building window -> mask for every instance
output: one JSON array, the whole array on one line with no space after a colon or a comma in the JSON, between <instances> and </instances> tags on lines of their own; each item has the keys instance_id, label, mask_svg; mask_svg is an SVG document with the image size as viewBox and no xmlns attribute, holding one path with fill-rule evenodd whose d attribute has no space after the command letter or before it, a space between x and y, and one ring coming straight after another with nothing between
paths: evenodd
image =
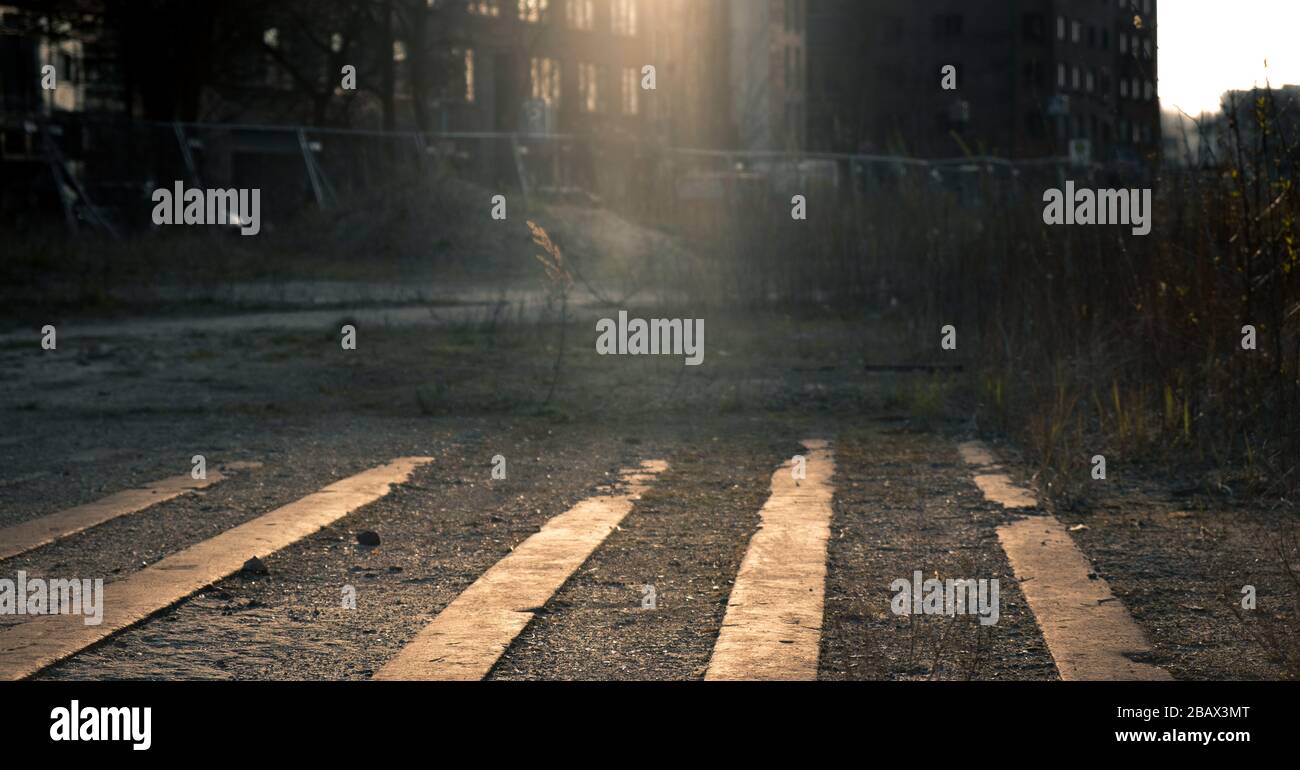
<instances>
[{"instance_id":1,"label":"building window","mask_svg":"<svg viewBox=\"0 0 1300 770\"><path fill-rule=\"evenodd\" d=\"M614 34L632 37L637 34L637 13L636 0L611 0L611 30Z\"/></svg>"},{"instance_id":2,"label":"building window","mask_svg":"<svg viewBox=\"0 0 1300 770\"><path fill-rule=\"evenodd\" d=\"M639 71L634 67L623 67L621 77L622 114L627 115L637 115L639 111L639 96L640 84Z\"/></svg>"},{"instance_id":3,"label":"building window","mask_svg":"<svg viewBox=\"0 0 1300 770\"><path fill-rule=\"evenodd\" d=\"M1062 41L1065 40L1066 34L1066 20L1064 16L1057 16L1057 29L1056 33L1057 39Z\"/></svg>"},{"instance_id":4,"label":"building window","mask_svg":"<svg viewBox=\"0 0 1300 770\"><path fill-rule=\"evenodd\" d=\"M1154 84L1150 81L1146 81L1144 84L1144 95L1145 99L1149 101L1154 98Z\"/></svg>"},{"instance_id":5,"label":"building window","mask_svg":"<svg viewBox=\"0 0 1300 770\"><path fill-rule=\"evenodd\" d=\"M1092 70L1088 70L1085 75L1085 90L1089 93L1093 93L1095 90L1095 76Z\"/></svg>"},{"instance_id":6,"label":"building window","mask_svg":"<svg viewBox=\"0 0 1300 770\"><path fill-rule=\"evenodd\" d=\"M530 60L530 72L531 94L533 99L545 101L547 105L558 108L561 96L561 66L559 60L545 57L535 57Z\"/></svg>"},{"instance_id":7,"label":"building window","mask_svg":"<svg viewBox=\"0 0 1300 770\"><path fill-rule=\"evenodd\" d=\"M1119 93L1121 98L1128 98L1129 92L1129 81L1126 79L1121 79L1119 83Z\"/></svg>"},{"instance_id":8,"label":"building window","mask_svg":"<svg viewBox=\"0 0 1300 770\"><path fill-rule=\"evenodd\" d=\"M1033 69L1032 84L1035 88L1045 90L1048 86L1048 72L1046 63L1040 60L1034 60L1032 63Z\"/></svg>"},{"instance_id":9,"label":"building window","mask_svg":"<svg viewBox=\"0 0 1300 770\"><path fill-rule=\"evenodd\" d=\"M547 19L548 6L549 4L548 0L518 0L518 15L520 20L529 23L541 23Z\"/></svg>"},{"instance_id":10,"label":"building window","mask_svg":"<svg viewBox=\"0 0 1300 770\"><path fill-rule=\"evenodd\" d=\"M1081 39L1081 32L1082 26L1080 21L1071 21L1071 42L1075 43L1079 43Z\"/></svg>"},{"instance_id":11,"label":"building window","mask_svg":"<svg viewBox=\"0 0 1300 770\"><path fill-rule=\"evenodd\" d=\"M594 0L566 0L566 17L569 27L580 30L592 30L594 26Z\"/></svg>"},{"instance_id":12,"label":"building window","mask_svg":"<svg viewBox=\"0 0 1300 770\"><path fill-rule=\"evenodd\" d=\"M1044 42L1046 33L1044 16L1041 14L1027 13L1022 16L1023 37L1026 42L1036 43L1040 43Z\"/></svg>"},{"instance_id":13,"label":"building window","mask_svg":"<svg viewBox=\"0 0 1300 770\"><path fill-rule=\"evenodd\" d=\"M463 51L462 61L464 70L464 98L467 103L474 103L476 98L474 49L468 48Z\"/></svg>"},{"instance_id":14,"label":"building window","mask_svg":"<svg viewBox=\"0 0 1300 770\"><path fill-rule=\"evenodd\" d=\"M600 111L599 71L596 65L591 63L579 63L577 68L578 76L578 87L579 103L583 111L593 113Z\"/></svg>"},{"instance_id":15,"label":"building window","mask_svg":"<svg viewBox=\"0 0 1300 770\"><path fill-rule=\"evenodd\" d=\"M1058 63L1057 84L1059 88L1064 89L1067 84L1067 66L1063 63Z\"/></svg>"},{"instance_id":16,"label":"building window","mask_svg":"<svg viewBox=\"0 0 1300 770\"><path fill-rule=\"evenodd\" d=\"M1125 55L1128 51L1128 37L1126 33L1121 32L1119 35L1119 52Z\"/></svg>"},{"instance_id":17,"label":"building window","mask_svg":"<svg viewBox=\"0 0 1300 770\"><path fill-rule=\"evenodd\" d=\"M1081 85L1080 70L1078 66L1071 67L1071 86L1075 91L1079 90Z\"/></svg>"},{"instance_id":18,"label":"building window","mask_svg":"<svg viewBox=\"0 0 1300 770\"><path fill-rule=\"evenodd\" d=\"M470 14L488 17L500 17L500 0L468 0L467 9Z\"/></svg>"},{"instance_id":19,"label":"building window","mask_svg":"<svg viewBox=\"0 0 1300 770\"><path fill-rule=\"evenodd\" d=\"M275 89L292 89L295 84L289 72L283 68L272 54L267 51L265 58L264 82L266 86ZM283 51L278 28L272 27L264 30L262 39L266 48L278 51ZM65 79L71 80L67 73L65 64Z\"/></svg>"}]
</instances>

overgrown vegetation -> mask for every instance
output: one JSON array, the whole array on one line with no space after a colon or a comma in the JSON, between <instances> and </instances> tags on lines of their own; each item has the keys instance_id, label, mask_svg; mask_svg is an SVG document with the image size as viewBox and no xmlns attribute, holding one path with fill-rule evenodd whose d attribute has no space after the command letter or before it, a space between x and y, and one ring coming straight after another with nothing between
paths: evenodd
<instances>
[{"instance_id":1,"label":"overgrown vegetation","mask_svg":"<svg viewBox=\"0 0 1300 770\"><path fill-rule=\"evenodd\" d=\"M738 205L687 230L702 256L680 287L704 305L724 297L745 305L875 307L901 320L916 359L935 361L951 355L966 364L968 391L978 400L978 428L1013 438L1037 465L1043 489L1060 505L1078 501L1092 455L1105 454L1112 469L1151 462L1203 482L1207 492L1226 494L1280 494L1297 489L1300 451L1300 259L1296 250L1298 138L1290 133L1300 116L1281 114L1269 91L1260 91L1252 109L1232 114L1221 127L1204 127L1218 144L1217 161L1202 168L1164 168L1148 180L1140 170L1079 169L1068 175L1082 188L1154 187L1154 230L1143 237L1122 226L1049 226L1042 223L1042 191L1062 186L1068 174L999 174L972 160L972 173L908 171L854 178L846 188L802 190L812 203L808 222L792 221L779 198ZM959 331L958 352L939 350L939 328L952 323ZM1255 327L1256 349L1242 349L1245 326Z\"/></svg>"}]
</instances>

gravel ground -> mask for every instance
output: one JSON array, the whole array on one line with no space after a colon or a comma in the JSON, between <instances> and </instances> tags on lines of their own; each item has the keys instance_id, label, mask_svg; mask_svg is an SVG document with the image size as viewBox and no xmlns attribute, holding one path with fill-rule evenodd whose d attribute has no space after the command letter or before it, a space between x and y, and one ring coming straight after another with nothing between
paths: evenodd
<instances>
[{"instance_id":1,"label":"gravel ground","mask_svg":"<svg viewBox=\"0 0 1300 770\"><path fill-rule=\"evenodd\" d=\"M836 489L827 581L827 599L819 677L826 679L965 679L1028 680L1057 678L1055 666L997 539L996 528L1008 518L1000 506L986 502L967 474L950 439L893 424L842 433L837 450ZM895 579L913 581L916 570L926 579L999 580L1000 616L995 624L981 626L972 615L895 615L891 608Z\"/></svg>"},{"instance_id":2,"label":"gravel ground","mask_svg":"<svg viewBox=\"0 0 1300 770\"><path fill-rule=\"evenodd\" d=\"M1298 524L1293 516L1222 498L1189 493L1186 486L1164 484L1141 478L1118 478L1112 470L1111 481L1098 482L1087 508L1058 515L1067 525L1087 527L1073 533L1077 542L1146 632L1155 649L1150 662L1166 667L1176 678L1212 680L1277 679L1285 673L1289 654L1292 677L1300 675L1300 552L1296 538ZM1242 609L1243 587L1249 585L1255 588L1256 608ZM1260 644L1272 636L1279 642Z\"/></svg>"},{"instance_id":3,"label":"gravel ground","mask_svg":"<svg viewBox=\"0 0 1300 770\"><path fill-rule=\"evenodd\" d=\"M596 680L677 680L702 678L724 615L731 585L758 521L758 511L768 496L771 473L783 458L801 451L790 428L738 420L690 428L670 460L672 465L621 524L508 649L491 673L493 679ZM653 586L653 607L642 606L650 598L644 587Z\"/></svg>"},{"instance_id":4,"label":"gravel ground","mask_svg":"<svg viewBox=\"0 0 1300 770\"><path fill-rule=\"evenodd\" d=\"M835 438L837 468L820 676L829 679L1052 679L1056 672L995 536L1007 514L984 501L954 451L965 423L928 403L943 389L890 374L862 375L862 361L889 358L870 338L880 330L854 321L769 319L749 324L711 316L708 366L688 369L678 360L614 360L573 342L554 401L544 398L555 358L554 335L533 329L363 327L355 356L340 351L336 324L321 329L168 331L126 340L68 337L55 355L12 342L0 343L0 527L188 471L192 454L205 454L210 469L235 460L263 463L216 484L4 562L2 572L120 580L150 563L345 477L405 454L437 458L388 496L266 559L270 576L230 578L42 674L47 678L366 679L465 587L551 517L610 484L621 467L658 457L671 467L518 638L491 673L498 679L700 679L738 566L758 520L772 471L813 434ZM1158 473L1117 469L1084 510L1060 513L1079 545L1153 640L1155 661L1181 679L1281 678L1294 651L1300 592L1285 570L1300 571L1291 514L1222 497L1202 497L1148 480ZM996 626L980 626L967 617L895 616L889 584L918 570L927 577L999 579L1002 616ZM1257 587L1258 608L1239 620L1229 607L1246 583ZM377 549L357 546L354 533L367 528L381 535ZM491 457L507 457L508 479L490 479ZM356 610L342 608L343 586L356 588ZM641 608L646 584L655 585L656 609Z\"/></svg>"}]
</instances>

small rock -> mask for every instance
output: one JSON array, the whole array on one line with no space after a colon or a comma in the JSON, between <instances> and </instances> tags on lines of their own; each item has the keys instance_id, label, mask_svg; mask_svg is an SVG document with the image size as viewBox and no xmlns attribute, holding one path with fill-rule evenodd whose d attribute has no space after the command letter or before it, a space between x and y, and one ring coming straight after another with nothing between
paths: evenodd
<instances>
[{"instance_id":1,"label":"small rock","mask_svg":"<svg viewBox=\"0 0 1300 770\"><path fill-rule=\"evenodd\" d=\"M241 569L242 573L253 575L269 575L269 570L261 559L255 556L245 562Z\"/></svg>"},{"instance_id":2,"label":"small rock","mask_svg":"<svg viewBox=\"0 0 1300 770\"><path fill-rule=\"evenodd\" d=\"M360 545L371 546L378 546L380 543L380 537L376 532L368 530L363 530L356 533L356 540Z\"/></svg>"},{"instance_id":3,"label":"small rock","mask_svg":"<svg viewBox=\"0 0 1300 770\"><path fill-rule=\"evenodd\" d=\"M1084 531L1089 529L1088 525L1082 524L1077 524L1070 527L1069 531L1073 532Z\"/></svg>"}]
</instances>

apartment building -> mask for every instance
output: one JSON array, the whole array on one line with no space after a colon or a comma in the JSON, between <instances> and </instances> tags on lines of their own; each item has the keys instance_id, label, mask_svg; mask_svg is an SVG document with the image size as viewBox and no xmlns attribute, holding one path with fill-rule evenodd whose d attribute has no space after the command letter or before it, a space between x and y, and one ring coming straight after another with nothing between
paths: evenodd
<instances>
[{"instance_id":1,"label":"apartment building","mask_svg":"<svg viewBox=\"0 0 1300 770\"><path fill-rule=\"evenodd\" d=\"M640 136L648 130L654 100L642 89L643 67L651 62L652 18L644 11L645 0L465 0L463 14L449 17L441 38L448 50L455 75L440 104L443 130L476 131L575 133L609 136Z\"/></svg>"},{"instance_id":2,"label":"apartment building","mask_svg":"<svg viewBox=\"0 0 1300 770\"><path fill-rule=\"evenodd\" d=\"M464 130L528 130L651 138L676 146L774 150L802 148L806 140L806 0L467 0L465 14L449 28L447 43L460 73L447 107L448 128ZM655 90L642 89L645 66L655 67Z\"/></svg>"},{"instance_id":3,"label":"apartment building","mask_svg":"<svg viewBox=\"0 0 1300 770\"><path fill-rule=\"evenodd\" d=\"M1156 37L1156 0L933 0L922 4L901 0L809 0L808 42L810 147L818 150L903 153L926 157L951 157L968 153L1026 157L1067 156L1096 161L1142 161L1158 155L1160 143ZM957 88L945 91L940 73L947 64L957 68Z\"/></svg>"}]
</instances>

